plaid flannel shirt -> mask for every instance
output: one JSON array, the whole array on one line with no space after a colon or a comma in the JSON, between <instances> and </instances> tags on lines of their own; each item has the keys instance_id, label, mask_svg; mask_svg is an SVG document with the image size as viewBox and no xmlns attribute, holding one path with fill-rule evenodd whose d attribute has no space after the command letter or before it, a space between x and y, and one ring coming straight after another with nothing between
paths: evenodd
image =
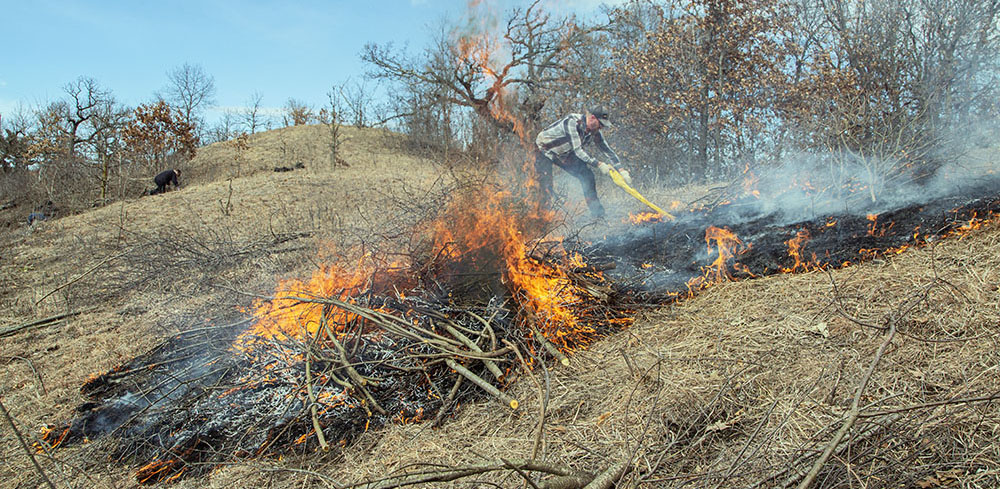
<instances>
[{"instance_id":1,"label":"plaid flannel shirt","mask_svg":"<svg viewBox=\"0 0 1000 489\"><path fill-rule=\"evenodd\" d=\"M536 138L536 144L539 150L548 158L562 160L572 153L578 158L594 168L599 161L583 150L583 146L592 142L606 155L615 168L619 169L620 161L617 155L607 143L600 131L586 132L586 116L578 113L572 113L553 123L540 132Z\"/></svg>"}]
</instances>

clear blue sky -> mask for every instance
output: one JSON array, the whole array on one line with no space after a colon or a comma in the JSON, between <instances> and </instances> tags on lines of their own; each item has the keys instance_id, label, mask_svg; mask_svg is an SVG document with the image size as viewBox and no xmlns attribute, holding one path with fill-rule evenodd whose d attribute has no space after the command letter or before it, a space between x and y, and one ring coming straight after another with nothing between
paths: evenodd
<instances>
[{"instance_id":1,"label":"clear blue sky","mask_svg":"<svg viewBox=\"0 0 1000 489\"><path fill-rule=\"evenodd\" d=\"M255 91L263 95L262 106L279 108L291 97L319 108L331 87L350 78L360 80L367 67L358 59L365 43L405 45L412 54L426 46L434 29L446 17L453 20L467 19L472 7L474 23L492 15L501 20L513 6L527 4L522 0L368 0L294 0L272 1L206 0L0 0L0 31L6 41L0 68L0 113L9 113L20 104L29 109L65 96L62 87L80 76L93 77L103 88L111 90L119 101L130 106L149 101L168 84L167 72L186 63L199 66L215 80L217 108L207 116L213 120L223 108L243 107ZM549 11L587 16L596 12L601 0L543 0Z\"/></svg>"}]
</instances>

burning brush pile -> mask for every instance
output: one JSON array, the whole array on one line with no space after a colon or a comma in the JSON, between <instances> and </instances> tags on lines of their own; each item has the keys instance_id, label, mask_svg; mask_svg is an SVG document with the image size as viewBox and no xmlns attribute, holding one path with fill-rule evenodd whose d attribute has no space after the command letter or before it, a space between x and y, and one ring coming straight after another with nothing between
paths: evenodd
<instances>
[{"instance_id":1,"label":"burning brush pile","mask_svg":"<svg viewBox=\"0 0 1000 489\"><path fill-rule=\"evenodd\" d=\"M603 336L630 326L635 310L688 297L715 282L843 266L969 230L992 218L1000 206L1000 184L994 178L940 197L862 212L825 212L805 219L762 210L753 196L709 208L691 209L672 221L651 220L627 224L599 239L538 240L534 226L552 217L513 210L512 197L499 193L487 202L455 201L428 230L433 238L425 253L396 263L366 254L350 266L326 266L307 280L290 280L280 284L275 296L256 301L245 316L224 325L208 325L173 338L155 350L88 382L81 390L90 400L72 421L45 433L46 448L99 439L102 451L114 460L134 465L138 482L149 483L203 473L233 458L307 452L350 443L357 435L388 423L441 422L459 403L490 397L499 401L500 409L518 409L518 402L503 389L524 368L547 362L566 362L568 355Z\"/></svg>"},{"instance_id":2,"label":"burning brush pile","mask_svg":"<svg viewBox=\"0 0 1000 489\"><path fill-rule=\"evenodd\" d=\"M425 258L398 264L366 255L349 267L331 265L315 272L309 280L290 280L280 284L274 297L257 300L245 316L225 325L211 325L176 336L151 352L88 381L81 390L91 401L78 408L79 415L67 425L47 430L43 441L52 447L100 439L112 459L138 467L136 479L145 484L203 473L232 458L311 451L349 443L358 434L388 423L439 422L461 402L492 395L507 409L518 409L518 402L503 391L519 367L555 360L568 362L565 355L616 329L630 325L634 307L626 290L617 288L557 241L529 243L522 223L545 221L545 215L520 219L503 207L507 197L500 193L492 204L473 206L457 201L433 227L434 242Z\"/></svg>"}]
</instances>

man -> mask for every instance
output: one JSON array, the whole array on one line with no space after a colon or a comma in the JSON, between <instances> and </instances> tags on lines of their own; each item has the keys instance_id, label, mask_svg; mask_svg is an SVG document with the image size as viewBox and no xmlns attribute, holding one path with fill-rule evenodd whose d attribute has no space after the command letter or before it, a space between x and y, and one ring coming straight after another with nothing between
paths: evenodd
<instances>
[{"instance_id":1,"label":"man","mask_svg":"<svg viewBox=\"0 0 1000 489\"><path fill-rule=\"evenodd\" d=\"M603 217L605 211L597 195L595 177L590 167L596 168L605 175L609 175L613 164L627 183L631 184L631 179L628 171L620 168L619 158L606 142L600 130L612 127L607 111L601 106L590 108L585 114L572 113L552 124L540 132L536 138L535 166L540 192L540 206L547 207L551 198L553 182L551 166L556 165L575 177L581 184L586 202L592 216L598 218ZM591 142L594 143L612 163L599 160L584 151L583 146Z\"/></svg>"},{"instance_id":2,"label":"man","mask_svg":"<svg viewBox=\"0 0 1000 489\"><path fill-rule=\"evenodd\" d=\"M180 187L179 186L178 178L181 174L180 170L174 169L161 172L154 177L154 182L158 187L150 194L157 194L164 193L168 185L172 183L175 189Z\"/></svg>"}]
</instances>

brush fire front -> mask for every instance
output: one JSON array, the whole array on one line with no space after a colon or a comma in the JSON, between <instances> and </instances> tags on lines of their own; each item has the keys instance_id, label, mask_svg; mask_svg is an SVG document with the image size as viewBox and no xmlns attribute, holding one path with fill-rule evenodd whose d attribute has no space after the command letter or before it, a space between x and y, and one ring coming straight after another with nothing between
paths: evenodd
<instances>
[{"instance_id":1,"label":"brush fire front","mask_svg":"<svg viewBox=\"0 0 1000 489\"><path fill-rule=\"evenodd\" d=\"M631 309L600 304L614 299L615 290L600 284L600 273L555 270L556 255L544 260L526 259L539 280L554 280L564 289L572 288L574 302L543 305L530 297L541 290L520 290L482 302L453 294L440 287L432 293L425 289L410 289L404 294L377 289L388 269L360 267L367 275L342 276L340 268L319 272L311 284L291 282L272 300L259 302L253 309L255 316L226 327L208 327L172 338L157 349L88 382L81 390L91 399L69 425L51 429L43 436L46 448L99 439L100 450L113 460L139 467L135 478L143 484L200 474L233 458L313 451L350 443L357 435L388 423L439 422L462 403L492 395L507 409L518 409L518 401L503 391L519 367L519 356L533 363L559 357L630 321ZM574 330L566 327L545 308L557 305L574 318ZM578 268L582 263L566 261L565 269ZM599 301L586 290L602 291Z\"/></svg>"},{"instance_id":2,"label":"brush fire front","mask_svg":"<svg viewBox=\"0 0 1000 489\"><path fill-rule=\"evenodd\" d=\"M137 467L136 480L147 483L200 474L231 459L311 451L349 443L363 432L390 423L439 422L462 403L490 397L500 400L497 409L517 409L519 402L504 391L521 369L553 360L561 360L600 337L631 326L636 309L681 299L719 281L843 266L928 241L933 236L959 234L988 221L1000 207L995 185L978 191L982 198L947 198L879 213L874 228L869 217L844 214L785 224L774 214L746 220L728 206L680 215L671 222L642 221L616 236L597 241L525 242L514 218L491 209L489 214L465 216L477 231L494 233L485 239L440 234L430 258L410 265L362 259L351 268L326 267L309 279L284 282L272 299L259 301L251 308L252 316L223 326L209 326L170 339L155 350L88 382L82 390L89 399L73 421L44 433L45 448L90 441L89 446L116 461Z\"/></svg>"}]
</instances>

